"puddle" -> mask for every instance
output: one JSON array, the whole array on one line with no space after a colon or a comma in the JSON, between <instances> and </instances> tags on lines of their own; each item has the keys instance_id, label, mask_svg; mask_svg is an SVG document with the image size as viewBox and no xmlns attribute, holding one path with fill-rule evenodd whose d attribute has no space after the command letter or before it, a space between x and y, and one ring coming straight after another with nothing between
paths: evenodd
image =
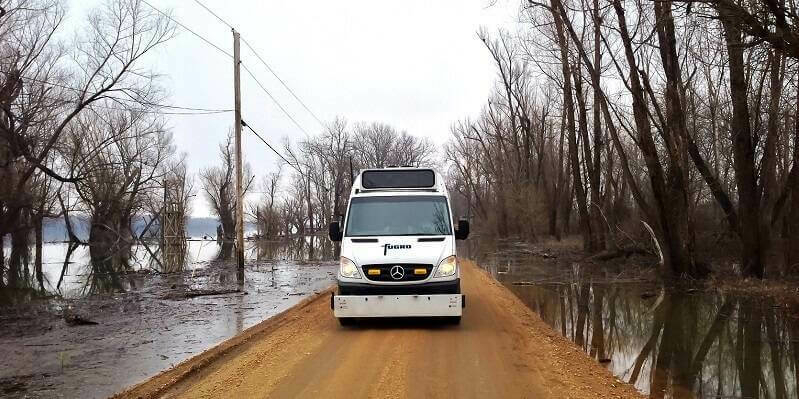
<instances>
[{"instance_id":1,"label":"puddle","mask_svg":"<svg viewBox=\"0 0 799 399\"><path fill-rule=\"evenodd\" d=\"M646 277L647 273L615 270L613 266L601 270L521 251L508 250L484 260L483 265L555 330L569 339L618 377L653 398L796 398L799 372L799 325L797 310L776 304L773 300L731 296L712 292L668 289Z\"/></svg>"},{"instance_id":2,"label":"puddle","mask_svg":"<svg viewBox=\"0 0 799 399\"><path fill-rule=\"evenodd\" d=\"M210 241L194 241L170 263L155 263L140 246L132 249L128 268L123 271L109 269L88 261L88 251L82 247L74 251L67 266L63 268L64 258L68 249L66 244L46 244L43 265L43 295L35 278L32 288L0 291L0 397L106 397L201 352L286 309L306 297L324 289L334 282L335 265L331 262L292 260L306 257L297 242L250 244L244 274L238 272L233 261L224 259L233 251Z\"/></svg>"}]
</instances>

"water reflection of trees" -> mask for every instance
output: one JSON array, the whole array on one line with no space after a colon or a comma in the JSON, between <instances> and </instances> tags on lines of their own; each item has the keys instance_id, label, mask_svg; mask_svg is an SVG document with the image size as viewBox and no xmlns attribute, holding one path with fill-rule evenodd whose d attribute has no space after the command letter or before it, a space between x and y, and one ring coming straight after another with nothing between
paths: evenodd
<instances>
[{"instance_id":1,"label":"water reflection of trees","mask_svg":"<svg viewBox=\"0 0 799 399\"><path fill-rule=\"evenodd\" d=\"M245 242L245 257L250 261L273 261L277 260L310 261L330 260L334 258L335 247L329 240L321 239L317 236L296 236L288 238L273 240L254 240ZM228 262L233 260L235 244L233 241L219 241L216 245L216 252L212 259L216 262Z\"/></svg>"},{"instance_id":2,"label":"water reflection of trees","mask_svg":"<svg viewBox=\"0 0 799 399\"><path fill-rule=\"evenodd\" d=\"M787 316L785 310L774 306L771 302L709 294L673 292L652 293L652 286L645 290L627 285L577 283L512 287L517 295L539 313L546 322L572 340L591 356L601 362L612 360L609 367L614 374L650 393L653 398L711 397L784 398L797 397L797 378L799 368L799 323Z\"/></svg>"},{"instance_id":3,"label":"water reflection of trees","mask_svg":"<svg viewBox=\"0 0 799 399\"><path fill-rule=\"evenodd\" d=\"M251 248L254 253L253 258L258 261L288 260L312 261L333 259L335 252L335 246L328 240L313 236L306 236L280 240L264 240L252 242Z\"/></svg>"},{"instance_id":4,"label":"water reflection of trees","mask_svg":"<svg viewBox=\"0 0 799 399\"><path fill-rule=\"evenodd\" d=\"M19 302L23 302L40 295L44 292L44 279L40 268L31 270L28 260L28 256L17 256L15 261L9 262L8 268L5 272L6 281L2 281L4 276L0 275L0 305L5 304L14 304Z\"/></svg>"},{"instance_id":5,"label":"water reflection of trees","mask_svg":"<svg viewBox=\"0 0 799 399\"><path fill-rule=\"evenodd\" d=\"M91 246L76 243L66 244L64 256L45 273L35 266L32 258L6 271L6 279L0 289L0 303L11 304L29 301L36 298L53 295L60 296L84 296L119 293L139 289L147 275L178 275L187 269L187 265L209 260L223 267L234 259L234 243L229 241L216 242L203 242L191 252L187 243L164 245L149 243L147 248L143 245L115 245L111 247ZM335 247L327 240L323 240L318 237L296 237L291 239L264 241L247 241L246 245L248 262L290 260L288 261L327 260L334 258ZM310 247L314 247L312 260ZM79 276L76 280L66 276ZM22 255L19 259L28 259Z\"/></svg>"}]
</instances>

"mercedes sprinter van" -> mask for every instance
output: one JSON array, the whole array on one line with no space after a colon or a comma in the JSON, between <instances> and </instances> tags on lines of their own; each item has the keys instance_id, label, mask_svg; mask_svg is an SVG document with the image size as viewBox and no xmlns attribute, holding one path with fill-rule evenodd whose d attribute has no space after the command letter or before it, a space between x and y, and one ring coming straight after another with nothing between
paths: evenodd
<instances>
[{"instance_id":1,"label":"mercedes sprinter van","mask_svg":"<svg viewBox=\"0 0 799 399\"><path fill-rule=\"evenodd\" d=\"M468 220L462 220L454 227L449 195L443 177L431 168L404 168L364 169L354 180L346 212L340 223L334 221L329 227L330 240L341 242L340 264L337 276L338 292L331 297L331 306L341 325L348 325L358 318L387 317L444 317L451 322L459 324L465 304L465 296L461 294L460 273L456 251L456 240L467 239L469 232Z\"/></svg>"}]
</instances>

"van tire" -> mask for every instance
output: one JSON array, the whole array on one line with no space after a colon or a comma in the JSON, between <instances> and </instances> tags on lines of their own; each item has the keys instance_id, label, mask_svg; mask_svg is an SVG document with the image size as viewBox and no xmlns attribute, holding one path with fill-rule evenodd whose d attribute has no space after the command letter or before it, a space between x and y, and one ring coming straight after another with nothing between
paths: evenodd
<instances>
[{"instance_id":1,"label":"van tire","mask_svg":"<svg viewBox=\"0 0 799 399\"><path fill-rule=\"evenodd\" d=\"M339 317L338 320L341 326L346 327L353 326L355 325L357 320L356 318L348 317Z\"/></svg>"}]
</instances>

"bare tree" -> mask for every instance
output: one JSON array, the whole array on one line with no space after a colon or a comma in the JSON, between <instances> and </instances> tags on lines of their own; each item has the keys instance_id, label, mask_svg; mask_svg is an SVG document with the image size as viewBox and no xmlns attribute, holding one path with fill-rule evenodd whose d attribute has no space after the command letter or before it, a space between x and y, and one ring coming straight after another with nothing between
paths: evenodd
<instances>
[{"instance_id":1,"label":"bare tree","mask_svg":"<svg viewBox=\"0 0 799 399\"><path fill-rule=\"evenodd\" d=\"M579 132L569 145L572 175L579 210L582 196L579 179L587 175L591 206L609 216L605 222L611 227L615 217L611 203L625 198L627 189L641 217L653 226L665 256L665 272L702 278L707 271L697 249L696 233L709 230L698 222L708 211L720 218L718 228L732 231L741 246L741 272L748 276L764 277L768 263L774 264L775 227L782 226L785 267L774 266L775 273L793 268L789 259L790 203L796 182L797 159L793 152L796 110L784 105L796 103L797 65L786 60L796 59L795 48L797 19L792 7L768 1L744 3L731 1L637 3L611 0L606 8L597 1L554 0L550 2L526 1L523 11L540 34L525 37L522 44L540 69L539 77L565 87L571 82L572 90L563 90L562 100L566 134L575 129ZM588 119L583 80L588 80L593 96L593 116ZM606 74L624 85L620 93L602 85ZM604 166L601 162L602 127L614 146L604 149ZM551 69L552 58L558 58L561 71ZM597 232L598 220L591 217L593 232ZM558 57L551 52L553 42L560 53ZM594 137L587 135L591 123Z\"/></svg>"},{"instance_id":2,"label":"bare tree","mask_svg":"<svg viewBox=\"0 0 799 399\"><path fill-rule=\"evenodd\" d=\"M219 145L220 165L201 170L199 175L204 194L215 215L219 218L224 238L229 240L234 238L236 222L235 214L236 202L243 199L236 198L236 191L234 177L234 173L233 132L229 131L225 141ZM249 164L243 164L244 187L242 196L246 194L254 178Z\"/></svg>"},{"instance_id":3,"label":"bare tree","mask_svg":"<svg viewBox=\"0 0 799 399\"><path fill-rule=\"evenodd\" d=\"M354 161L359 168L380 168L392 166L413 166L430 165L434 163L433 157L436 151L432 142L425 138L419 138L411 135L406 132L400 132L389 125L377 122L366 124L357 124L354 129L353 138L353 149Z\"/></svg>"},{"instance_id":4,"label":"bare tree","mask_svg":"<svg viewBox=\"0 0 799 399\"><path fill-rule=\"evenodd\" d=\"M258 234L260 238L274 239L279 233L279 222L278 197L280 189L280 182L282 174L282 168L280 165L277 171L272 172L262 178L261 186L262 198L260 202L249 204L250 214L254 217L258 230Z\"/></svg>"},{"instance_id":5,"label":"bare tree","mask_svg":"<svg viewBox=\"0 0 799 399\"><path fill-rule=\"evenodd\" d=\"M143 9L137 0L109 0L91 13L83 30L70 42L58 41L66 11L60 2L45 0L14 0L3 3L0 19L0 134L0 183L9 189L0 192L0 237L11 233L12 247L12 267L25 262L29 234L47 213L36 198L53 198L43 193L54 187L48 179L75 185L81 178L69 162L60 158L59 148L66 134L78 124L78 117L101 109L153 107L160 98L154 74L140 67L142 57L172 36L174 29L167 18L148 9Z\"/></svg>"},{"instance_id":6,"label":"bare tree","mask_svg":"<svg viewBox=\"0 0 799 399\"><path fill-rule=\"evenodd\" d=\"M135 216L149 210L147 206L153 202L153 197L161 196L166 165L174 153L174 148L171 142L171 135L165 128L161 119L150 114L112 110L92 117L81 117L81 128L72 129L67 136L65 147L69 149L69 158L81 160L74 173L82 177L74 186L84 210L91 218L89 233L89 242L93 259L102 263L117 258L124 261L134 240L133 221Z\"/></svg>"}]
</instances>

